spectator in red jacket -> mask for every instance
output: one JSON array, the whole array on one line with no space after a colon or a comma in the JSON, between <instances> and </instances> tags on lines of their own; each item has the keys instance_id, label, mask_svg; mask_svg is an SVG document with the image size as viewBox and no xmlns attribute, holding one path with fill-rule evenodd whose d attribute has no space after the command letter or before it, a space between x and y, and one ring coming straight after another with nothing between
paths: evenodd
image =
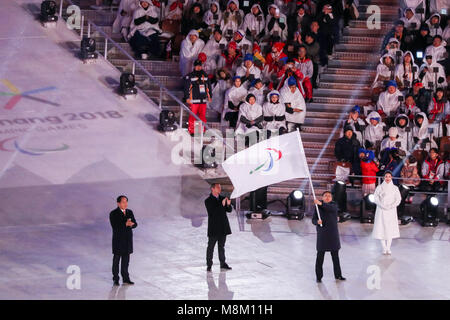
<instances>
[{"instance_id":1,"label":"spectator in red jacket","mask_svg":"<svg viewBox=\"0 0 450 320\"><path fill-rule=\"evenodd\" d=\"M369 150L365 150L361 148L359 153L364 153L364 157L361 161L360 165L363 178L362 179L362 187L363 197L369 194L373 194L375 192L376 182L376 175L379 170L377 160L376 162L375 156L373 152Z\"/></svg>"}]
</instances>

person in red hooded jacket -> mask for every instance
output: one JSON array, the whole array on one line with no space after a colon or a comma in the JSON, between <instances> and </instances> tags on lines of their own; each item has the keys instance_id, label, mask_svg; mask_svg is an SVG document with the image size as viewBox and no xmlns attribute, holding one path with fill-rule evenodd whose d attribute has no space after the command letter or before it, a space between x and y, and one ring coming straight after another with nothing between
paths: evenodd
<instances>
[{"instance_id":1,"label":"person in red hooded jacket","mask_svg":"<svg viewBox=\"0 0 450 320\"><path fill-rule=\"evenodd\" d=\"M267 70L269 74L276 74L282 67L286 62L288 58L286 54L283 51L285 44L286 43L279 42L275 42L272 48L272 51L268 54L267 55L265 60L266 66L269 69Z\"/></svg>"},{"instance_id":2,"label":"person in red hooded jacket","mask_svg":"<svg viewBox=\"0 0 450 320\"><path fill-rule=\"evenodd\" d=\"M359 154L363 154L360 164L362 175L363 176L362 181L362 187L363 197L367 195L375 192L376 175L379 170L378 165L376 161L374 153L372 151L361 148L360 147Z\"/></svg>"}]
</instances>

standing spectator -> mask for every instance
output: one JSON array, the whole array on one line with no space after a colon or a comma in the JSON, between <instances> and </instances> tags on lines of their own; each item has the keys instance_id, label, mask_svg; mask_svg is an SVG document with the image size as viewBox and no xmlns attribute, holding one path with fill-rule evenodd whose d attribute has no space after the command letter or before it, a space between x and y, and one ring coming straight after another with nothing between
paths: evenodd
<instances>
[{"instance_id":1,"label":"standing spectator","mask_svg":"<svg viewBox=\"0 0 450 320\"><path fill-rule=\"evenodd\" d=\"M325 5L322 10L322 11L318 16L318 20L320 28L319 29L319 35L320 55L321 65L324 66L328 64L328 55L331 55L332 53L334 43L333 42L333 34L335 25L335 21L332 12L332 5Z\"/></svg>"},{"instance_id":2,"label":"standing spectator","mask_svg":"<svg viewBox=\"0 0 450 320\"><path fill-rule=\"evenodd\" d=\"M200 60L196 60L194 63L194 71L185 76L184 92L184 96L191 110L194 114L198 115L202 122L206 123L206 103L212 101L211 93L212 93L210 82L207 74L202 69L202 64ZM196 119L191 115L189 115L189 125L188 130L191 135L195 134L194 133L194 126ZM202 130L205 130L204 126Z\"/></svg>"},{"instance_id":3,"label":"standing spectator","mask_svg":"<svg viewBox=\"0 0 450 320\"><path fill-rule=\"evenodd\" d=\"M301 5L297 7L297 9L296 14L289 17L288 18L288 38L291 39L294 35L295 32L298 32L303 35L310 31L310 27L312 20L311 15L307 14L303 5Z\"/></svg>"},{"instance_id":4,"label":"standing spectator","mask_svg":"<svg viewBox=\"0 0 450 320\"><path fill-rule=\"evenodd\" d=\"M159 37L161 30L158 23L159 12L157 8L147 0L143 0L139 2L139 7L133 12L133 19L130 26L130 32L128 36L130 40L130 45L137 56L143 59L147 59L150 54L159 57L161 52Z\"/></svg>"},{"instance_id":5,"label":"standing spectator","mask_svg":"<svg viewBox=\"0 0 450 320\"><path fill-rule=\"evenodd\" d=\"M264 128L272 133L275 132L280 135L287 132L286 123L286 108L280 100L280 92L274 90L267 94L267 102L263 106L264 124ZM268 131L268 136L270 139L270 135Z\"/></svg>"},{"instance_id":6,"label":"standing spectator","mask_svg":"<svg viewBox=\"0 0 450 320\"><path fill-rule=\"evenodd\" d=\"M263 38L265 34L265 21L264 14L259 4L254 4L251 8L251 12L246 15L244 19L244 24L243 22L242 28L247 36L253 39L253 41L259 42Z\"/></svg>"},{"instance_id":7,"label":"standing spectator","mask_svg":"<svg viewBox=\"0 0 450 320\"><path fill-rule=\"evenodd\" d=\"M244 103L245 98L247 95L247 90L243 85L242 87L241 79L238 75L233 78L233 85L225 94L224 106L223 108L222 117L224 120L229 122L229 127L236 128L238 118L238 114L240 106Z\"/></svg>"},{"instance_id":8,"label":"standing spectator","mask_svg":"<svg viewBox=\"0 0 450 320\"><path fill-rule=\"evenodd\" d=\"M191 30L181 44L180 57L180 68L182 76L185 76L192 71L193 67L193 62L197 59L199 54L202 50L205 44L204 44L203 40L199 39L199 33L195 30Z\"/></svg>"},{"instance_id":9,"label":"standing spectator","mask_svg":"<svg viewBox=\"0 0 450 320\"><path fill-rule=\"evenodd\" d=\"M359 141L360 145L363 145L363 134L366 124L363 119L360 118L361 108L357 105L355 105L350 111L347 119L343 121L343 126L341 134L341 138L344 134L344 129L347 127L351 127L356 138Z\"/></svg>"},{"instance_id":10,"label":"standing spectator","mask_svg":"<svg viewBox=\"0 0 450 320\"><path fill-rule=\"evenodd\" d=\"M275 4L269 5L269 13L266 18L266 24L265 33L267 37L267 41L271 43L280 42L286 42L288 33L287 23L287 19L286 17Z\"/></svg>"},{"instance_id":11,"label":"standing spectator","mask_svg":"<svg viewBox=\"0 0 450 320\"><path fill-rule=\"evenodd\" d=\"M359 173L360 171L359 155L358 153L360 146L359 142L354 135L351 127L345 127L344 130L344 136L336 141L334 153L336 158L338 162L336 169L336 180L345 182L347 179L351 171Z\"/></svg>"},{"instance_id":12,"label":"standing spectator","mask_svg":"<svg viewBox=\"0 0 450 320\"><path fill-rule=\"evenodd\" d=\"M203 14L204 14L202 6L200 3L194 3L186 13L182 20L181 29L182 34L189 36L189 34L192 30L196 30L198 32L199 36L203 41L207 41L208 37L207 33L205 32L209 26L203 21Z\"/></svg>"},{"instance_id":13,"label":"standing spectator","mask_svg":"<svg viewBox=\"0 0 450 320\"><path fill-rule=\"evenodd\" d=\"M421 173L423 179L431 179L429 180L423 180L421 184L421 188L426 191L434 191L432 192L438 191L442 188L444 175L445 166L444 162L440 159L439 154L437 148L431 148L427 159L423 162L422 167Z\"/></svg>"},{"instance_id":14,"label":"standing spectator","mask_svg":"<svg viewBox=\"0 0 450 320\"><path fill-rule=\"evenodd\" d=\"M363 178L362 179L362 189L363 197L369 194L373 194L375 191L376 177L379 170L378 165L380 164L376 160L373 152L369 150L360 149L364 154L364 158L361 160L360 165Z\"/></svg>"},{"instance_id":15,"label":"standing spectator","mask_svg":"<svg viewBox=\"0 0 450 320\"><path fill-rule=\"evenodd\" d=\"M290 77L285 83L283 87L280 92L282 102L285 104L286 110L286 115L287 127L289 132L296 130L297 126L301 131L301 127L304 122L306 113L306 105L303 96L299 90L297 86L297 81L294 77Z\"/></svg>"},{"instance_id":16,"label":"standing spectator","mask_svg":"<svg viewBox=\"0 0 450 320\"><path fill-rule=\"evenodd\" d=\"M319 43L315 41L315 39L311 33L307 33L305 36L305 40L304 45L307 51L307 56L312 60L313 64L313 75L311 79L312 84L313 88L317 88L317 84L318 68L320 61L320 54L319 56L320 48Z\"/></svg>"},{"instance_id":17,"label":"standing spectator","mask_svg":"<svg viewBox=\"0 0 450 320\"><path fill-rule=\"evenodd\" d=\"M312 85L311 80L313 76L314 70L313 64L310 58L307 57L307 50L305 46L300 46L298 50L298 56L294 60L296 68L300 70L304 77L302 81L302 85L305 90L305 96L307 100L306 102L312 102L313 94Z\"/></svg>"}]
</instances>

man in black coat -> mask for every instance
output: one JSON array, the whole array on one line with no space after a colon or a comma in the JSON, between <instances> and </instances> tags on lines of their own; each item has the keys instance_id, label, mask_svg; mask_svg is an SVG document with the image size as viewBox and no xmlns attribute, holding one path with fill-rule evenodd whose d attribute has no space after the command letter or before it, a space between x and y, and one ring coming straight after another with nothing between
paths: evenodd
<instances>
[{"instance_id":1,"label":"man in black coat","mask_svg":"<svg viewBox=\"0 0 450 320\"><path fill-rule=\"evenodd\" d=\"M121 273L124 284L135 284L130 279L128 269L130 254L133 253L133 234L132 230L138 226L132 211L128 209L128 199L126 196L122 195L117 198L117 203L118 207L114 210L110 212L110 221L113 232L112 240L113 262L112 270L114 285L119 285L119 263L121 260Z\"/></svg>"},{"instance_id":2,"label":"man in black coat","mask_svg":"<svg viewBox=\"0 0 450 320\"><path fill-rule=\"evenodd\" d=\"M335 156L338 162L347 162L351 163L352 167L352 172L356 175L361 175L360 162L358 151L360 147L360 144L355 135L351 126L344 126L344 136L337 140L335 144Z\"/></svg>"},{"instance_id":3,"label":"man in black coat","mask_svg":"<svg viewBox=\"0 0 450 320\"><path fill-rule=\"evenodd\" d=\"M337 213L338 209L336 203L332 202L332 196L331 192L327 191L322 194L322 202L314 198L314 203L318 206L321 219L319 220L316 209L312 219L312 223L317 226L317 255L315 269L317 282L321 282L323 275L323 268L322 270L325 252L330 250L332 258L335 279L340 280L347 280L342 276L339 259L338 252L341 247L340 242L337 221L338 223Z\"/></svg>"},{"instance_id":4,"label":"man in black coat","mask_svg":"<svg viewBox=\"0 0 450 320\"><path fill-rule=\"evenodd\" d=\"M221 269L231 270L231 268L225 263L225 250L224 248L227 235L232 234L227 216L227 212L232 212L231 200L220 195L221 190L221 186L218 182L211 185L211 195L205 200L205 204L208 215L208 244L206 257L207 263L207 271L210 271L213 263L213 253L216 242L218 242L218 250Z\"/></svg>"}]
</instances>

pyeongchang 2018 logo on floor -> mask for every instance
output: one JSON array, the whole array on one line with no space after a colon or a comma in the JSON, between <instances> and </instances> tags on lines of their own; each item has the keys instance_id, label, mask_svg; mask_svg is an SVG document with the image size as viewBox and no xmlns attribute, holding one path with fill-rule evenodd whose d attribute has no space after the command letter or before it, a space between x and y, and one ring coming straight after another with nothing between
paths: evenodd
<instances>
[{"instance_id":1,"label":"pyeongchang 2018 logo on floor","mask_svg":"<svg viewBox=\"0 0 450 320\"><path fill-rule=\"evenodd\" d=\"M16 86L6 79L1 79L0 81L10 92L6 92L0 91L0 96L9 96L11 97L3 108L7 110L12 110L19 102L23 98L54 106L60 106L59 104L34 96L39 93L57 89L56 87L52 86L39 88L22 92ZM32 156L38 156L50 153L64 151L70 148L66 143L54 148L30 147L25 148L21 146L18 141L18 137L10 137L0 141L0 151L9 152L19 151L24 154ZM9 148L7 144L10 144Z\"/></svg>"}]
</instances>

